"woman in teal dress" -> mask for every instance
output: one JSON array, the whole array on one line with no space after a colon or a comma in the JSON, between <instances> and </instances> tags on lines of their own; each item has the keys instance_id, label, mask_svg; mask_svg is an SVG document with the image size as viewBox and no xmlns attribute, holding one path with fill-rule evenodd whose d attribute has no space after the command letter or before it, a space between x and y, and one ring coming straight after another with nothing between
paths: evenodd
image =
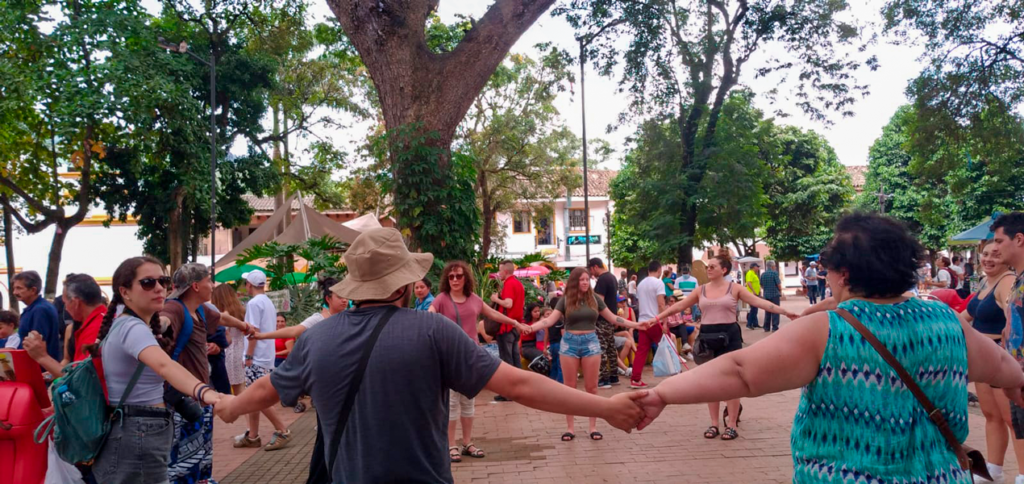
<instances>
[{"instance_id":1,"label":"woman in teal dress","mask_svg":"<svg viewBox=\"0 0 1024 484\"><path fill-rule=\"evenodd\" d=\"M895 372L847 322L830 310L797 319L762 341L664 381L641 400L648 416L639 428L647 427L668 404L692 404L747 398L802 387L801 400L793 422L791 441L795 483L907 482L971 483L970 471L961 469L955 456L932 421ZM840 308L848 309L895 355L945 417L957 438L962 442L968 434L967 382L976 380L1000 388L1020 406L1024 376L1019 365L988 338L960 322L956 314L943 304L904 297L903 293L916 283L916 270L922 262L923 249L902 224L888 217L859 213L846 216L837 224L836 236L821 253L822 264L828 269L828 280Z\"/></svg>"}]
</instances>

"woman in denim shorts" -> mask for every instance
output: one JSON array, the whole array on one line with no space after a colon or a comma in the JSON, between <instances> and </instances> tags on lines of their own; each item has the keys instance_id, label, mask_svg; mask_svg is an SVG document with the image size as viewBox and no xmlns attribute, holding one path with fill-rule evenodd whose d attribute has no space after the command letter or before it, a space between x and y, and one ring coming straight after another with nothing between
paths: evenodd
<instances>
[{"instance_id":1,"label":"woman in denim shorts","mask_svg":"<svg viewBox=\"0 0 1024 484\"><path fill-rule=\"evenodd\" d=\"M583 370L585 388L588 393L596 394L602 348L596 334L596 323L599 316L618 326L637 330L641 325L617 316L606 306L602 298L597 298L591 287L590 276L586 269L577 268L572 271L566 284L565 297L561 299L552 313L527 328L531 332L548 328L564 317L564 331L560 346L560 361L565 385L576 389L579 368ZM575 438L573 415L567 415L567 430L561 437L562 441L570 441ZM589 435L592 440L600 440L604 437L596 429L596 418L591 418L589 422Z\"/></svg>"},{"instance_id":2,"label":"woman in denim shorts","mask_svg":"<svg viewBox=\"0 0 1024 484\"><path fill-rule=\"evenodd\" d=\"M105 484L166 483L174 429L171 410L164 403L164 381L182 393L190 396L204 405L214 405L223 396L198 380L187 370L170 358L167 351L173 349L175 343L162 335L158 313L163 306L170 280L163 272L162 263L149 257L133 257L123 262L114 273L112 283L114 294L100 328L98 338L102 342L86 348L94 358L102 358L103 368L109 400L113 405L123 400L124 405L114 414L110 434L91 468L96 481ZM135 385L128 389L133 375L140 365L144 366ZM123 313L115 317L119 305L124 305Z\"/></svg>"}]
</instances>

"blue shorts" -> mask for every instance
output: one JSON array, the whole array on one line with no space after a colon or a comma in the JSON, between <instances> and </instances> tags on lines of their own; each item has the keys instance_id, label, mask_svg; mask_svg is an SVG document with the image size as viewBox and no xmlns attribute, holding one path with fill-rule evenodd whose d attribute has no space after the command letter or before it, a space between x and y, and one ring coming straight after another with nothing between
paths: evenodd
<instances>
[{"instance_id":1,"label":"blue shorts","mask_svg":"<svg viewBox=\"0 0 1024 484\"><path fill-rule=\"evenodd\" d=\"M584 334L575 334L568 332L564 332L562 338L560 350L560 354L566 356L576 358L584 358L592 356L597 356L602 353L600 344L596 332Z\"/></svg>"}]
</instances>

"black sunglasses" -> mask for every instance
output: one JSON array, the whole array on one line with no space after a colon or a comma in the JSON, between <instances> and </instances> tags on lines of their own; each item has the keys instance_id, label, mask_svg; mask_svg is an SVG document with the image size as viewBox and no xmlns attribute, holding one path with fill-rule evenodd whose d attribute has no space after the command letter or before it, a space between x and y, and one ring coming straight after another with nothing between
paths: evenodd
<instances>
[{"instance_id":1,"label":"black sunglasses","mask_svg":"<svg viewBox=\"0 0 1024 484\"><path fill-rule=\"evenodd\" d=\"M162 276L157 278L147 278L139 279L138 282L141 288L146 291L154 290L156 284L159 283L163 289L170 288L171 282L171 278L168 276Z\"/></svg>"},{"instance_id":2,"label":"black sunglasses","mask_svg":"<svg viewBox=\"0 0 1024 484\"><path fill-rule=\"evenodd\" d=\"M448 275L448 279L451 281L460 280L464 278L465 278L465 274L455 274L453 273Z\"/></svg>"}]
</instances>

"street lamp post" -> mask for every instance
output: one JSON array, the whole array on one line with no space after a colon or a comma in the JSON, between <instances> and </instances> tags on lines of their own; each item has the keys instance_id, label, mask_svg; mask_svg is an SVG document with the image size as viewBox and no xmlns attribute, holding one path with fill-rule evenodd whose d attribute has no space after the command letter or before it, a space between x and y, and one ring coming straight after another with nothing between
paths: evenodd
<instances>
[{"instance_id":1,"label":"street lamp post","mask_svg":"<svg viewBox=\"0 0 1024 484\"><path fill-rule=\"evenodd\" d=\"M586 121L585 100L585 50L588 42L583 38L580 38L580 70L581 74L580 79L581 103L582 129L582 153L583 175L584 207L585 218L586 256L586 263L589 264L590 256L590 226L589 222L590 218L589 207L589 182L587 160L588 153L587 146Z\"/></svg>"},{"instance_id":2,"label":"street lamp post","mask_svg":"<svg viewBox=\"0 0 1024 484\"><path fill-rule=\"evenodd\" d=\"M195 59L209 68L210 74L209 78L210 98L210 177L211 182L210 193L210 262L211 277L215 276L215 256L216 204L216 171L217 149L216 104L216 58L211 50L209 61L203 59L189 50L187 42L183 41L179 45L169 44L162 38L158 40L161 47L173 52L188 54Z\"/></svg>"}]
</instances>

